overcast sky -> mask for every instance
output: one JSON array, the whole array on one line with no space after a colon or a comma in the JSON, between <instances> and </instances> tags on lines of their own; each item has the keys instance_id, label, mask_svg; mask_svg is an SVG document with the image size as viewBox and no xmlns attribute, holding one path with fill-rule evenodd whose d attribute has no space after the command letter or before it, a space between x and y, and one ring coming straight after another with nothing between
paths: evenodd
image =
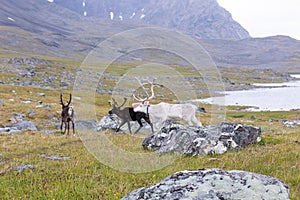
<instances>
[{"instance_id":1,"label":"overcast sky","mask_svg":"<svg viewBox=\"0 0 300 200\"><path fill-rule=\"evenodd\" d=\"M217 0L220 5L231 13L234 20L235 20L239 23L249 32L252 37L263 37L277 35L287 35L296 39L300 40L300 0Z\"/></svg>"}]
</instances>

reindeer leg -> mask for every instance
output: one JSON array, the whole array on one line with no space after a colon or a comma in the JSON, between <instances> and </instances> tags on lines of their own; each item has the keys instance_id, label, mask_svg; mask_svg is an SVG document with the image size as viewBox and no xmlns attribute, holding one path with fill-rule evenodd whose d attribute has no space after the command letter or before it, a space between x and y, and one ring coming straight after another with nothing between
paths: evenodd
<instances>
[{"instance_id":1,"label":"reindeer leg","mask_svg":"<svg viewBox=\"0 0 300 200\"><path fill-rule=\"evenodd\" d=\"M153 134L154 132L154 130L153 125L150 121L149 125L151 126L151 130Z\"/></svg>"},{"instance_id":2,"label":"reindeer leg","mask_svg":"<svg viewBox=\"0 0 300 200\"><path fill-rule=\"evenodd\" d=\"M116 132L119 132L120 128L127 122L122 120L121 123L117 129Z\"/></svg>"},{"instance_id":3,"label":"reindeer leg","mask_svg":"<svg viewBox=\"0 0 300 200\"><path fill-rule=\"evenodd\" d=\"M150 120L149 118L144 118L145 121L150 125L152 133L154 133L153 125Z\"/></svg>"},{"instance_id":4,"label":"reindeer leg","mask_svg":"<svg viewBox=\"0 0 300 200\"><path fill-rule=\"evenodd\" d=\"M67 123L65 121L64 124L64 130L63 134L65 135L67 127Z\"/></svg>"},{"instance_id":5,"label":"reindeer leg","mask_svg":"<svg viewBox=\"0 0 300 200\"><path fill-rule=\"evenodd\" d=\"M60 128L61 132L62 135L63 133L62 129L63 127L63 122L62 120Z\"/></svg>"},{"instance_id":6,"label":"reindeer leg","mask_svg":"<svg viewBox=\"0 0 300 200\"><path fill-rule=\"evenodd\" d=\"M142 122L140 121L142 120L138 120L138 122L140 126L135 132L135 134L138 133L138 132L143 126Z\"/></svg>"},{"instance_id":7,"label":"reindeer leg","mask_svg":"<svg viewBox=\"0 0 300 200\"><path fill-rule=\"evenodd\" d=\"M197 126L202 126L202 123L199 121L198 120L195 115L194 117L193 115L192 120Z\"/></svg>"},{"instance_id":8,"label":"reindeer leg","mask_svg":"<svg viewBox=\"0 0 300 200\"><path fill-rule=\"evenodd\" d=\"M67 124L68 134L69 135L70 122L68 120Z\"/></svg>"},{"instance_id":9,"label":"reindeer leg","mask_svg":"<svg viewBox=\"0 0 300 200\"><path fill-rule=\"evenodd\" d=\"M130 122L128 120L127 122L130 133L131 134L132 134Z\"/></svg>"},{"instance_id":10,"label":"reindeer leg","mask_svg":"<svg viewBox=\"0 0 300 200\"><path fill-rule=\"evenodd\" d=\"M73 120L70 122L72 122L73 134L75 137L75 124Z\"/></svg>"}]
</instances>

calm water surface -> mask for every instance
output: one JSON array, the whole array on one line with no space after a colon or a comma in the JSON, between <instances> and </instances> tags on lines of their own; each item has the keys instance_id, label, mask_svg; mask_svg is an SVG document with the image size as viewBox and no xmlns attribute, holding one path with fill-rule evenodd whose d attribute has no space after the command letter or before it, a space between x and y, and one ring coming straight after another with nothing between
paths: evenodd
<instances>
[{"instance_id":1,"label":"calm water surface","mask_svg":"<svg viewBox=\"0 0 300 200\"><path fill-rule=\"evenodd\" d=\"M253 106L248 110L255 111L287 111L293 109L300 109L300 81L299 80L295 81L292 81L284 83L274 84L275 83L265 84L256 84L254 85L267 87L269 88L261 88L249 90L235 91L229 91L225 92L225 102L223 101L224 97L216 97L204 99L200 99L200 102L212 104L219 104L218 102L224 102L225 106L226 105ZM292 77L300 78L299 74L295 75Z\"/></svg>"}]
</instances>

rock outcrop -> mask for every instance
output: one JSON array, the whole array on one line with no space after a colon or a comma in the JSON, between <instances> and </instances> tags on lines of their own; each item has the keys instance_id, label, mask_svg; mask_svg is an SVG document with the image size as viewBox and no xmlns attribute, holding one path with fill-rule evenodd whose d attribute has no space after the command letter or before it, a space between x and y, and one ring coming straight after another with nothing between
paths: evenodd
<instances>
[{"instance_id":1,"label":"rock outcrop","mask_svg":"<svg viewBox=\"0 0 300 200\"><path fill-rule=\"evenodd\" d=\"M11 134L15 133L19 133L22 131L28 131L26 130L34 131L38 130L38 129L32 121L29 121L25 120L25 115L20 113L13 113L12 117L8 120L12 123L10 124L8 124L2 127L0 127L0 133Z\"/></svg>"},{"instance_id":2,"label":"rock outcrop","mask_svg":"<svg viewBox=\"0 0 300 200\"><path fill-rule=\"evenodd\" d=\"M112 115L110 116L104 116L97 125L97 130L99 131L103 131L108 129L111 130L116 131L119 126L121 121L120 120L116 115ZM142 119L143 126L140 131L140 132L147 133L151 133L151 128L149 124L147 123ZM134 132L139 128L139 124L135 121L131 121L130 124L132 132ZM121 133L129 133L128 125L126 124L124 124L121 128L120 134Z\"/></svg>"},{"instance_id":3,"label":"rock outcrop","mask_svg":"<svg viewBox=\"0 0 300 200\"><path fill-rule=\"evenodd\" d=\"M252 144L261 140L261 129L257 127L234 123L225 122L220 124L217 126L197 127L193 126L187 126L171 122L167 122L164 126L160 131L145 138L142 145L146 149L160 153L171 153L176 152L182 154L194 156L199 155L217 154L221 154L225 152L229 149L238 149L246 146Z\"/></svg>"},{"instance_id":4,"label":"rock outcrop","mask_svg":"<svg viewBox=\"0 0 300 200\"><path fill-rule=\"evenodd\" d=\"M123 197L122 200L143 199L155 200L170 199L202 200L215 199L241 199L245 200L262 199L266 199L289 200L289 189L287 185L278 179L263 175L249 172L235 170L227 171L216 169L202 169L204 170L192 171L186 171L178 172L164 179L160 182L154 185L138 189Z\"/></svg>"},{"instance_id":5,"label":"rock outcrop","mask_svg":"<svg viewBox=\"0 0 300 200\"><path fill-rule=\"evenodd\" d=\"M108 20L123 22L121 21L142 24L148 24L160 27L170 28L178 30L195 37L206 39L242 39L250 37L249 33L238 23L232 19L231 14L219 5L216 0L163 0L150 0L146 1L136 0L125 0L121 1L103 0L92 0L88 1L83 5L81 0L55 0L55 2L82 15L93 16Z\"/></svg>"}]
</instances>

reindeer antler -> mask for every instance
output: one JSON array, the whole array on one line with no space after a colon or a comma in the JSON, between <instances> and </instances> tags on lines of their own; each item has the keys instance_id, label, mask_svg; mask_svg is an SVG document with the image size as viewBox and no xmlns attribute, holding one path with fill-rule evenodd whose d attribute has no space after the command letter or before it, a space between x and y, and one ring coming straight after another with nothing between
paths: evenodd
<instances>
[{"instance_id":1,"label":"reindeer antler","mask_svg":"<svg viewBox=\"0 0 300 200\"><path fill-rule=\"evenodd\" d=\"M158 85L154 83L155 79L154 78L152 82L148 80L147 81L146 79L147 83L143 83L137 78L136 78L139 83L143 89L146 94L147 97L145 98L143 98L135 96L135 94L133 94L133 98L138 101L143 102L148 101L154 98L155 96L154 91L154 87ZM144 86L148 84L152 85L151 86L150 88L151 92L151 96L150 97L145 87Z\"/></svg>"},{"instance_id":2,"label":"reindeer antler","mask_svg":"<svg viewBox=\"0 0 300 200\"><path fill-rule=\"evenodd\" d=\"M63 100L62 97L62 93L60 93L60 100L62 105L64 106Z\"/></svg>"},{"instance_id":3,"label":"reindeer antler","mask_svg":"<svg viewBox=\"0 0 300 200\"><path fill-rule=\"evenodd\" d=\"M118 104L114 98L112 98L113 102L113 106L118 107Z\"/></svg>"},{"instance_id":4,"label":"reindeer antler","mask_svg":"<svg viewBox=\"0 0 300 200\"><path fill-rule=\"evenodd\" d=\"M128 98L124 97L124 100L121 106L119 106L119 108L123 106L124 106L127 101L127 99Z\"/></svg>"},{"instance_id":5,"label":"reindeer antler","mask_svg":"<svg viewBox=\"0 0 300 200\"><path fill-rule=\"evenodd\" d=\"M64 107L68 107L70 104L72 99L72 95L70 92L70 98L67 104L66 105L64 104L62 96L63 96L61 92L60 94L60 99L61 103Z\"/></svg>"},{"instance_id":6,"label":"reindeer antler","mask_svg":"<svg viewBox=\"0 0 300 200\"><path fill-rule=\"evenodd\" d=\"M67 105L68 107L70 105L72 98L72 94L70 92L70 98Z\"/></svg>"}]
</instances>

